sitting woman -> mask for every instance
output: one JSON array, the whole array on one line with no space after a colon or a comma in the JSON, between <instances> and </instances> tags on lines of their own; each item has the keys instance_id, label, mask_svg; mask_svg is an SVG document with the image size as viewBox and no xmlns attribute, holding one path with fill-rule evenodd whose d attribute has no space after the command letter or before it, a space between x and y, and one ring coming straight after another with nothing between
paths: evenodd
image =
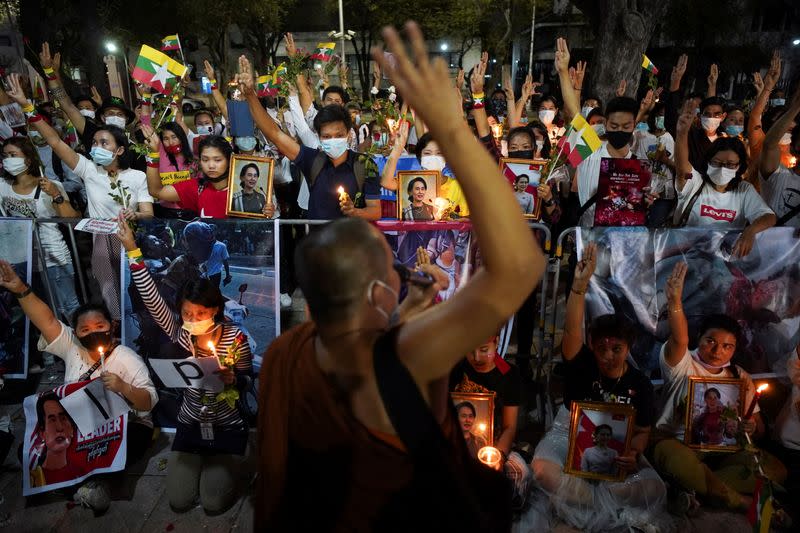
<instances>
[{"instance_id":1,"label":"sitting woman","mask_svg":"<svg viewBox=\"0 0 800 533\"><path fill-rule=\"evenodd\" d=\"M248 429L238 405L217 398L217 394L194 388L185 388L179 409L177 429L167 475L167 493L170 505L178 513L193 508L198 497L204 509L212 514L222 512L235 502L237 495L237 471L247 446ZM252 356L249 345L236 325L224 321L224 299L218 287L206 279L186 281L177 299L181 317L175 317L159 293L145 263L128 224L120 224L119 237L128 254L132 279L151 317L170 338L178 351L182 350L187 356L204 357L230 356L229 349L235 349L233 369L229 364L217 371L225 385L236 384L240 389L247 385L252 373Z\"/></svg>"},{"instance_id":2,"label":"sitting woman","mask_svg":"<svg viewBox=\"0 0 800 533\"><path fill-rule=\"evenodd\" d=\"M127 448L126 465L131 465L143 456L152 441L153 427L150 412L157 402L158 398L146 365L134 351L127 347L120 345L112 329L112 321L107 308L92 304L83 305L76 310L72 319L73 327L69 327L58 319L49 307L26 286L8 262L0 260L0 286L12 293L31 322L41 333L38 348L62 358L65 364L64 384L100 378L107 390L120 394L131 406L127 429ZM75 494L75 500L93 508L95 512L104 512L110 503L105 485L91 481L84 484ZM101 360L99 348L103 347L105 355L105 365Z\"/></svg>"},{"instance_id":3,"label":"sitting woman","mask_svg":"<svg viewBox=\"0 0 800 533\"><path fill-rule=\"evenodd\" d=\"M253 163L249 163L242 166L239 177L240 183L240 190L233 194L231 209L238 212L255 213L261 214L265 208L266 202L266 195L263 190L258 184L260 174L258 166Z\"/></svg>"},{"instance_id":4,"label":"sitting woman","mask_svg":"<svg viewBox=\"0 0 800 533\"><path fill-rule=\"evenodd\" d=\"M583 251L583 260L578 263L567 306L562 348L566 369L564 405L558 412L552 428L539 443L535 451L532 466L535 478L560 519L583 531L606 531L619 527L640 526L666 519L661 515L666 499L666 486L644 457L654 417L654 392L649 379L626 361L634 339L634 329L622 315L607 315L595 318L589 327L588 344L584 344L583 333L585 294L596 265L596 244L590 243ZM569 446L571 404L577 401L588 401L629 404L636 409L635 421L629 451L615 459L614 466L627 474L623 482L602 481L595 483L563 472Z\"/></svg>"},{"instance_id":5,"label":"sitting woman","mask_svg":"<svg viewBox=\"0 0 800 533\"><path fill-rule=\"evenodd\" d=\"M407 189L409 205L403 211L402 216L402 220L407 221L430 221L434 220L434 216L433 205L425 203L425 197L427 193L427 184L423 178L418 177L411 180L408 184Z\"/></svg>"},{"instance_id":6,"label":"sitting woman","mask_svg":"<svg viewBox=\"0 0 800 533\"><path fill-rule=\"evenodd\" d=\"M689 378L693 376L742 379L745 386L744 405L749 406L753 400L755 389L752 379L743 369L731 363L741 335L741 329L736 320L725 315L713 315L706 317L701 325L696 349L690 351L688 323L682 307L682 294L688 266L678 262L668 279L665 291L668 304L670 335L668 341L663 345L660 356L661 373L665 381L662 394L665 399L664 408L656 423L655 442L652 452L655 466L666 477L688 492L686 500L691 507L696 506L693 495L710 504L744 512L749 507L756 480L751 467L752 452L727 453L696 452L684 445L686 405L688 400ZM760 463L765 473L773 482L782 483L786 478L786 469L776 458L761 450ZM757 405L753 416L740 424L741 429L756 440L764 434L764 425Z\"/></svg>"},{"instance_id":7,"label":"sitting woman","mask_svg":"<svg viewBox=\"0 0 800 533\"><path fill-rule=\"evenodd\" d=\"M675 183L678 199L673 221L675 225L728 230L742 229L742 233L731 250L734 256L745 257L753 247L756 234L774 225L777 218L752 185L741 178L748 168L746 148L738 138L726 137L717 138L704 154L707 169L696 169L690 164L688 138L695 115L691 104L687 101L678 122L675 143L675 156L676 172Z\"/></svg>"}]
</instances>

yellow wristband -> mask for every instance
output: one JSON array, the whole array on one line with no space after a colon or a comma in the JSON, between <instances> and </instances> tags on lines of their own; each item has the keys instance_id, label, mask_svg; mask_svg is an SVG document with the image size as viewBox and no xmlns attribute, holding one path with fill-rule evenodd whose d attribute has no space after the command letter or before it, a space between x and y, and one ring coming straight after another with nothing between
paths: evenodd
<instances>
[{"instance_id":1,"label":"yellow wristband","mask_svg":"<svg viewBox=\"0 0 800 533\"><path fill-rule=\"evenodd\" d=\"M148 152L148 157L152 159L160 159L160 152L150 152L149 154Z\"/></svg>"},{"instance_id":2,"label":"yellow wristband","mask_svg":"<svg viewBox=\"0 0 800 533\"><path fill-rule=\"evenodd\" d=\"M46 67L42 70L44 70L45 74L50 75L54 74L54 69Z\"/></svg>"},{"instance_id":3,"label":"yellow wristband","mask_svg":"<svg viewBox=\"0 0 800 533\"><path fill-rule=\"evenodd\" d=\"M136 249L128 251L127 252L127 256L132 259L134 259L142 257L143 255L140 249L136 247Z\"/></svg>"},{"instance_id":4,"label":"yellow wristband","mask_svg":"<svg viewBox=\"0 0 800 533\"><path fill-rule=\"evenodd\" d=\"M216 79L209 79L209 83L212 85L216 85L217 81Z\"/></svg>"},{"instance_id":5,"label":"yellow wristband","mask_svg":"<svg viewBox=\"0 0 800 533\"><path fill-rule=\"evenodd\" d=\"M481 92L482 93L472 93L473 100L474 99L484 99L485 97L485 93Z\"/></svg>"},{"instance_id":6,"label":"yellow wristband","mask_svg":"<svg viewBox=\"0 0 800 533\"><path fill-rule=\"evenodd\" d=\"M32 103L28 102L22 109L23 113L31 113L35 111L35 107Z\"/></svg>"}]
</instances>

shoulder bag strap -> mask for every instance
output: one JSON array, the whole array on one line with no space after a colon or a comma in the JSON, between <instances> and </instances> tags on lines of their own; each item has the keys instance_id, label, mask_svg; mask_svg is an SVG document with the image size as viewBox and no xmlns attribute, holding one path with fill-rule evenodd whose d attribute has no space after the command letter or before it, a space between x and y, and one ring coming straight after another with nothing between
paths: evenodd
<instances>
[{"instance_id":1,"label":"shoulder bag strap","mask_svg":"<svg viewBox=\"0 0 800 533\"><path fill-rule=\"evenodd\" d=\"M675 227L684 227L686 224L693 208L703 190L705 186L705 182L704 181L698 189L687 203L682 213L678 223Z\"/></svg>"},{"instance_id":2,"label":"shoulder bag strap","mask_svg":"<svg viewBox=\"0 0 800 533\"><path fill-rule=\"evenodd\" d=\"M775 226L778 227L785 225L788 221L800 213L800 202L798 205L794 206L791 210L786 213L777 220Z\"/></svg>"}]
</instances>

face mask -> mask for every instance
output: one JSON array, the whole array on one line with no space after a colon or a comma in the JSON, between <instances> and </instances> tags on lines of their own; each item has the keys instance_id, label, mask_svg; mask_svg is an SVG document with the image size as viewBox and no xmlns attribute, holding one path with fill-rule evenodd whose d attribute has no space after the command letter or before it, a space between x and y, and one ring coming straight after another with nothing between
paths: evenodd
<instances>
[{"instance_id":1,"label":"face mask","mask_svg":"<svg viewBox=\"0 0 800 533\"><path fill-rule=\"evenodd\" d=\"M355 118L355 123L357 126L361 124L361 117L360 115L356 115Z\"/></svg>"},{"instance_id":2,"label":"face mask","mask_svg":"<svg viewBox=\"0 0 800 533\"><path fill-rule=\"evenodd\" d=\"M90 156L95 163L101 166L107 166L111 164L116 157L114 153L110 151L100 147L93 147L90 152Z\"/></svg>"},{"instance_id":3,"label":"face mask","mask_svg":"<svg viewBox=\"0 0 800 533\"><path fill-rule=\"evenodd\" d=\"M96 114L94 110L88 109L83 109L78 112L83 116L90 119L94 119Z\"/></svg>"},{"instance_id":4,"label":"face mask","mask_svg":"<svg viewBox=\"0 0 800 533\"><path fill-rule=\"evenodd\" d=\"M126 122L125 118L117 116L108 116L104 118L104 122L106 125L110 125L118 127L125 130Z\"/></svg>"},{"instance_id":5,"label":"face mask","mask_svg":"<svg viewBox=\"0 0 800 533\"><path fill-rule=\"evenodd\" d=\"M552 124L556 114L555 110L539 110L538 115L539 119L543 124L548 125Z\"/></svg>"},{"instance_id":6,"label":"face mask","mask_svg":"<svg viewBox=\"0 0 800 533\"><path fill-rule=\"evenodd\" d=\"M646 132L649 131L649 127L647 123L645 122L639 122L638 124L637 122L636 128L637 130Z\"/></svg>"},{"instance_id":7,"label":"face mask","mask_svg":"<svg viewBox=\"0 0 800 533\"><path fill-rule=\"evenodd\" d=\"M697 353L698 352L694 351L690 352L693 359L703 367L708 370L716 370L723 369L731 365L730 361L720 366L716 366L710 365L704 362Z\"/></svg>"},{"instance_id":8,"label":"face mask","mask_svg":"<svg viewBox=\"0 0 800 533\"><path fill-rule=\"evenodd\" d=\"M328 139L321 140L321 148L330 158L335 159L344 154L348 148L348 142L347 138L334 138Z\"/></svg>"},{"instance_id":9,"label":"face mask","mask_svg":"<svg viewBox=\"0 0 800 533\"><path fill-rule=\"evenodd\" d=\"M113 343L113 337L111 331L104 332L94 332L78 338L79 342L88 350L91 352L96 352L98 348L103 347L107 350L110 348Z\"/></svg>"},{"instance_id":10,"label":"face mask","mask_svg":"<svg viewBox=\"0 0 800 533\"><path fill-rule=\"evenodd\" d=\"M197 336L207 333L215 326L215 322L214 318L210 318L200 321L184 321L181 327L192 335Z\"/></svg>"},{"instance_id":11,"label":"face mask","mask_svg":"<svg viewBox=\"0 0 800 533\"><path fill-rule=\"evenodd\" d=\"M664 128L664 116L657 116L654 121L656 129L663 130Z\"/></svg>"},{"instance_id":12,"label":"face mask","mask_svg":"<svg viewBox=\"0 0 800 533\"><path fill-rule=\"evenodd\" d=\"M534 154L533 150L518 150L516 151L508 151L508 158L521 159L534 159Z\"/></svg>"},{"instance_id":13,"label":"face mask","mask_svg":"<svg viewBox=\"0 0 800 533\"><path fill-rule=\"evenodd\" d=\"M251 136L245 137L237 137L235 141L236 144L239 149L246 152L254 150L256 146L257 142L256 138Z\"/></svg>"},{"instance_id":14,"label":"face mask","mask_svg":"<svg viewBox=\"0 0 800 533\"><path fill-rule=\"evenodd\" d=\"M372 296L374 286L378 285L382 287L393 294L396 302L399 298L398 293L384 282L379 280L373 280L368 287L368 301L387 321L387 329L391 328L399 322L399 303L396 303L394 308L391 313L387 313L384 309L374 303Z\"/></svg>"},{"instance_id":15,"label":"face mask","mask_svg":"<svg viewBox=\"0 0 800 533\"><path fill-rule=\"evenodd\" d=\"M698 107L694 109L694 113L695 115L699 115L700 113L700 108Z\"/></svg>"},{"instance_id":16,"label":"face mask","mask_svg":"<svg viewBox=\"0 0 800 533\"><path fill-rule=\"evenodd\" d=\"M630 143L632 136L632 132L620 131L606 131L605 134L608 141L611 146L616 149L620 149Z\"/></svg>"},{"instance_id":17,"label":"face mask","mask_svg":"<svg viewBox=\"0 0 800 533\"><path fill-rule=\"evenodd\" d=\"M603 123L593 124L592 127L598 136L602 136L606 134L605 126Z\"/></svg>"},{"instance_id":18,"label":"face mask","mask_svg":"<svg viewBox=\"0 0 800 533\"><path fill-rule=\"evenodd\" d=\"M182 147L180 144L176 144L178 145L164 146L165 151L169 154L176 155L182 152Z\"/></svg>"},{"instance_id":19,"label":"face mask","mask_svg":"<svg viewBox=\"0 0 800 533\"><path fill-rule=\"evenodd\" d=\"M544 145L544 141L542 140L537 140L536 142L535 140L536 150L538 152L539 152L543 149Z\"/></svg>"},{"instance_id":20,"label":"face mask","mask_svg":"<svg viewBox=\"0 0 800 533\"><path fill-rule=\"evenodd\" d=\"M770 100L770 105L776 107L785 105L785 101L787 101L783 98L775 98Z\"/></svg>"},{"instance_id":21,"label":"face mask","mask_svg":"<svg viewBox=\"0 0 800 533\"><path fill-rule=\"evenodd\" d=\"M727 135L734 137L736 137L740 135L743 131L743 126L735 125L728 125L725 130Z\"/></svg>"},{"instance_id":22,"label":"face mask","mask_svg":"<svg viewBox=\"0 0 800 533\"><path fill-rule=\"evenodd\" d=\"M722 118L711 117L707 117L703 116L701 119L701 124L703 128L706 132L715 132L719 126L721 122Z\"/></svg>"},{"instance_id":23,"label":"face mask","mask_svg":"<svg viewBox=\"0 0 800 533\"><path fill-rule=\"evenodd\" d=\"M201 125L196 127L198 136L199 135L208 135L212 133L212 126L209 125L205 126Z\"/></svg>"},{"instance_id":24,"label":"face mask","mask_svg":"<svg viewBox=\"0 0 800 533\"><path fill-rule=\"evenodd\" d=\"M787 145L791 143L791 133L789 132L785 132L779 141L780 146L781 145Z\"/></svg>"},{"instance_id":25,"label":"face mask","mask_svg":"<svg viewBox=\"0 0 800 533\"><path fill-rule=\"evenodd\" d=\"M505 116L507 113L507 104L505 100L493 99L492 98L491 103L492 107L496 116Z\"/></svg>"},{"instance_id":26,"label":"face mask","mask_svg":"<svg viewBox=\"0 0 800 533\"><path fill-rule=\"evenodd\" d=\"M8 172L14 176L18 176L23 173L27 170L27 166L25 163L25 159L21 157L8 157L3 160L3 168Z\"/></svg>"},{"instance_id":27,"label":"face mask","mask_svg":"<svg viewBox=\"0 0 800 533\"><path fill-rule=\"evenodd\" d=\"M581 114L584 118L588 117L588 115L594 108L590 106L586 106L581 109Z\"/></svg>"},{"instance_id":28,"label":"face mask","mask_svg":"<svg viewBox=\"0 0 800 533\"><path fill-rule=\"evenodd\" d=\"M423 169L427 170L431 170L442 171L446 165L446 163L443 157L439 155L426 155L421 157L420 163Z\"/></svg>"},{"instance_id":29,"label":"face mask","mask_svg":"<svg viewBox=\"0 0 800 533\"><path fill-rule=\"evenodd\" d=\"M708 176L715 185L721 186L725 186L735 178L738 169L729 169L723 166L717 167L709 164L707 170Z\"/></svg>"}]
</instances>

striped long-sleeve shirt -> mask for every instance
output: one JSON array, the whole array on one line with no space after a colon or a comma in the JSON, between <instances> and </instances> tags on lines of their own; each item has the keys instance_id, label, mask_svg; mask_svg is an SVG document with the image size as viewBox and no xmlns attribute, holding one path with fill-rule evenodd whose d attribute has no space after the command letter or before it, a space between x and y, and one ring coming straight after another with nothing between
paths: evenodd
<instances>
[{"instance_id":1,"label":"striped long-sleeve shirt","mask_svg":"<svg viewBox=\"0 0 800 533\"><path fill-rule=\"evenodd\" d=\"M194 346L191 333L181 327L181 320L173 314L160 294L148 270L143 263L131 263L131 276L149 313L153 319L172 341L198 357L214 356L208 349ZM237 429L247 427L237 407L232 408L225 402L216 401L216 393L186 387L183 396L183 400L179 409L178 421L189 425L201 422L209 422L220 428ZM252 375L252 355L247 340L240 345L241 355L235 366L236 375ZM218 354L224 353L240 332L239 327L224 322L222 334L215 348Z\"/></svg>"}]
</instances>

